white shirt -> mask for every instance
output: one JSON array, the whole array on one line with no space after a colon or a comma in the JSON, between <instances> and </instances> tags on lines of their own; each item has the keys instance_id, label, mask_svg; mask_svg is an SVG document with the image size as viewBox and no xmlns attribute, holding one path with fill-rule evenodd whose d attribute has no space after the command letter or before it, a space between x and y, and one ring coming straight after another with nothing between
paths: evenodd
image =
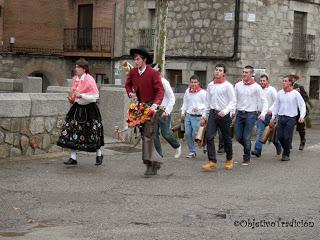
<instances>
[{"instance_id":1,"label":"white shirt","mask_svg":"<svg viewBox=\"0 0 320 240\"><path fill-rule=\"evenodd\" d=\"M181 109L182 113L183 114L187 113L195 115L201 115L204 117L206 116L205 111L206 91L202 89L199 92L195 93L190 93L188 88L185 93L183 99L183 104ZM194 108L198 108L198 111L194 111Z\"/></svg>"},{"instance_id":2,"label":"white shirt","mask_svg":"<svg viewBox=\"0 0 320 240\"><path fill-rule=\"evenodd\" d=\"M272 119L279 115L289 116L290 117L294 117L298 115L298 108L300 112L300 117L305 117L306 111L306 106L304 101L299 92L295 90L285 93L283 89L281 89L278 93L272 111Z\"/></svg>"},{"instance_id":3,"label":"white shirt","mask_svg":"<svg viewBox=\"0 0 320 240\"><path fill-rule=\"evenodd\" d=\"M162 102L161 105L165 107L165 112L169 114L172 112L173 107L175 103L175 97L172 89L170 85L169 81L162 77L161 80L163 85L164 91L164 97Z\"/></svg>"},{"instance_id":4,"label":"white shirt","mask_svg":"<svg viewBox=\"0 0 320 240\"><path fill-rule=\"evenodd\" d=\"M75 101L80 105L86 105L90 103L95 102L96 102L98 98L99 100L99 94L90 95L88 94L80 94L80 98L79 98ZM79 81L83 81L86 75L86 73L84 74L79 78L77 75L76 80Z\"/></svg>"},{"instance_id":5,"label":"white shirt","mask_svg":"<svg viewBox=\"0 0 320 240\"><path fill-rule=\"evenodd\" d=\"M208 84L206 98L206 113L208 114L210 110L211 109L215 109L215 110L224 112L225 114L232 113L235 111L236 103L236 98L234 88L232 84L230 82L226 81L222 83L214 84L214 82L213 81Z\"/></svg>"},{"instance_id":6,"label":"white shirt","mask_svg":"<svg viewBox=\"0 0 320 240\"><path fill-rule=\"evenodd\" d=\"M138 71L139 75L142 75L143 73L146 69L146 64L143 69L140 70L138 67Z\"/></svg>"},{"instance_id":7,"label":"white shirt","mask_svg":"<svg viewBox=\"0 0 320 240\"><path fill-rule=\"evenodd\" d=\"M274 87L270 86L269 86L265 88L263 88L263 91L267 100L268 104L268 110L272 110L273 106L274 103L277 95L277 91Z\"/></svg>"},{"instance_id":8,"label":"white shirt","mask_svg":"<svg viewBox=\"0 0 320 240\"><path fill-rule=\"evenodd\" d=\"M250 85L245 85L242 80L235 85L235 92L237 101L236 108L237 110L250 112L259 111L261 112L261 117L265 118L264 117L268 109L268 103L266 98L260 85L256 83L254 83Z\"/></svg>"}]
</instances>

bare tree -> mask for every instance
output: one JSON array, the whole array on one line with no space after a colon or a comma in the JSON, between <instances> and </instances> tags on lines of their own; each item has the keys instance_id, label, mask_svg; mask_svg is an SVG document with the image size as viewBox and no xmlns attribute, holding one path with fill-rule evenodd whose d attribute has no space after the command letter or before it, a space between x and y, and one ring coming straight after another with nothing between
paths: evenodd
<instances>
[{"instance_id":1,"label":"bare tree","mask_svg":"<svg viewBox=\"0 0 320 240\"><path fill-rule=\"evenodd\" d=\"M162 75L164 72L165 59L166 41L166 23L168 11L168 1L170 0L156 0L156 14L157 22L156 20L157 25L155 37L154 52L154 62L160 63L161 67Z\"/></svg>"}]
</instances>

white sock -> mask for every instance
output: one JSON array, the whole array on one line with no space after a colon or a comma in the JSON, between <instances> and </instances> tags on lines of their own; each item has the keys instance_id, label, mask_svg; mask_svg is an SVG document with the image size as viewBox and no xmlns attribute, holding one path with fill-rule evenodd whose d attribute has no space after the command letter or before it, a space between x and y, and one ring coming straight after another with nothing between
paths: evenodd
<instances>
[{"instance_id":1,"label":"white sock","mask_svg":"<svg viewBox=\"0 0 320 240\"><path fill-rule=\"evenodd\" d=\"M74 160L76 160L77 159L77 155L76 150L72 150L71 152L71 156L70 157Z\"/></svg>"},{"instance_id":2,"label":"white sock","mask_svg":"<svg viewBox=\"0 0 320 240\"><path fill-rule=\"evenodd\" d=\"M96 156L101 156L102 154L101 149L97 149L96 154Z\"/></svg>"}]
</instances>

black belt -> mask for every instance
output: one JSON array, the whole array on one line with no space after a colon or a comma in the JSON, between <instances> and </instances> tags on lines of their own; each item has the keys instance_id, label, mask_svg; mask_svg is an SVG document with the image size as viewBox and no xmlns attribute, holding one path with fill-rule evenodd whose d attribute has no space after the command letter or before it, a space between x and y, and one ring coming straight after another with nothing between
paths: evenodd
<instances>
[{"instance_id":1,"label":"black belt","mask_svg":"<svg viewBox=\"0 0 320 240\"><path fill-rule=\"evenodd\" d=\"M242 113L259 113L256 111L249 111L241 110L237 110L237 112Z\"/></svg>"},{"instance_id":2,"label":"black belt","mask_svg":"<svg viewBox=\"0 0 320 240\"><path fill-rule=\"evenodd\" d=\"M191 114L187 113L191 116L196 117L201 117L203 115L199 114L201 115L197 114Z\"/></svg>"},{"instance_id":3,"label":"black belt","mask_svg":"<svg viewBox=\"0 0 320 240\"><path fill-rule=\"evenodd\" d=\"M210 112L217 113L218 113L222 110L211 109L210 108Z\"/></svg>"}]
</instances>

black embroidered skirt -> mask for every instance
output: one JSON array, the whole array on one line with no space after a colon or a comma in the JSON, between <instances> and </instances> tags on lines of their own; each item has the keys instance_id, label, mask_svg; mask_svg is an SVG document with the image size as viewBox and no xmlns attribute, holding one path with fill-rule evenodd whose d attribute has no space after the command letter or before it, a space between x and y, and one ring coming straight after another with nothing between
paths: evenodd
<instances>
[{"instance_id":1,"label":"black embroidered skirt","mask_svg":"<svg viewBox=\"0 0 320 240\"><path fill-rule=\"evenodd\" d=\"M63 124L60 136L58 140L57 145L64 148L69 148L75 150L90 152L94 152L102 146L104 145L104 138L102 121L100 112L98 107L96 103L92 103L85 105L79 105L78 103L74 103L70 109Z\"/></svg>"}]
</instances>

